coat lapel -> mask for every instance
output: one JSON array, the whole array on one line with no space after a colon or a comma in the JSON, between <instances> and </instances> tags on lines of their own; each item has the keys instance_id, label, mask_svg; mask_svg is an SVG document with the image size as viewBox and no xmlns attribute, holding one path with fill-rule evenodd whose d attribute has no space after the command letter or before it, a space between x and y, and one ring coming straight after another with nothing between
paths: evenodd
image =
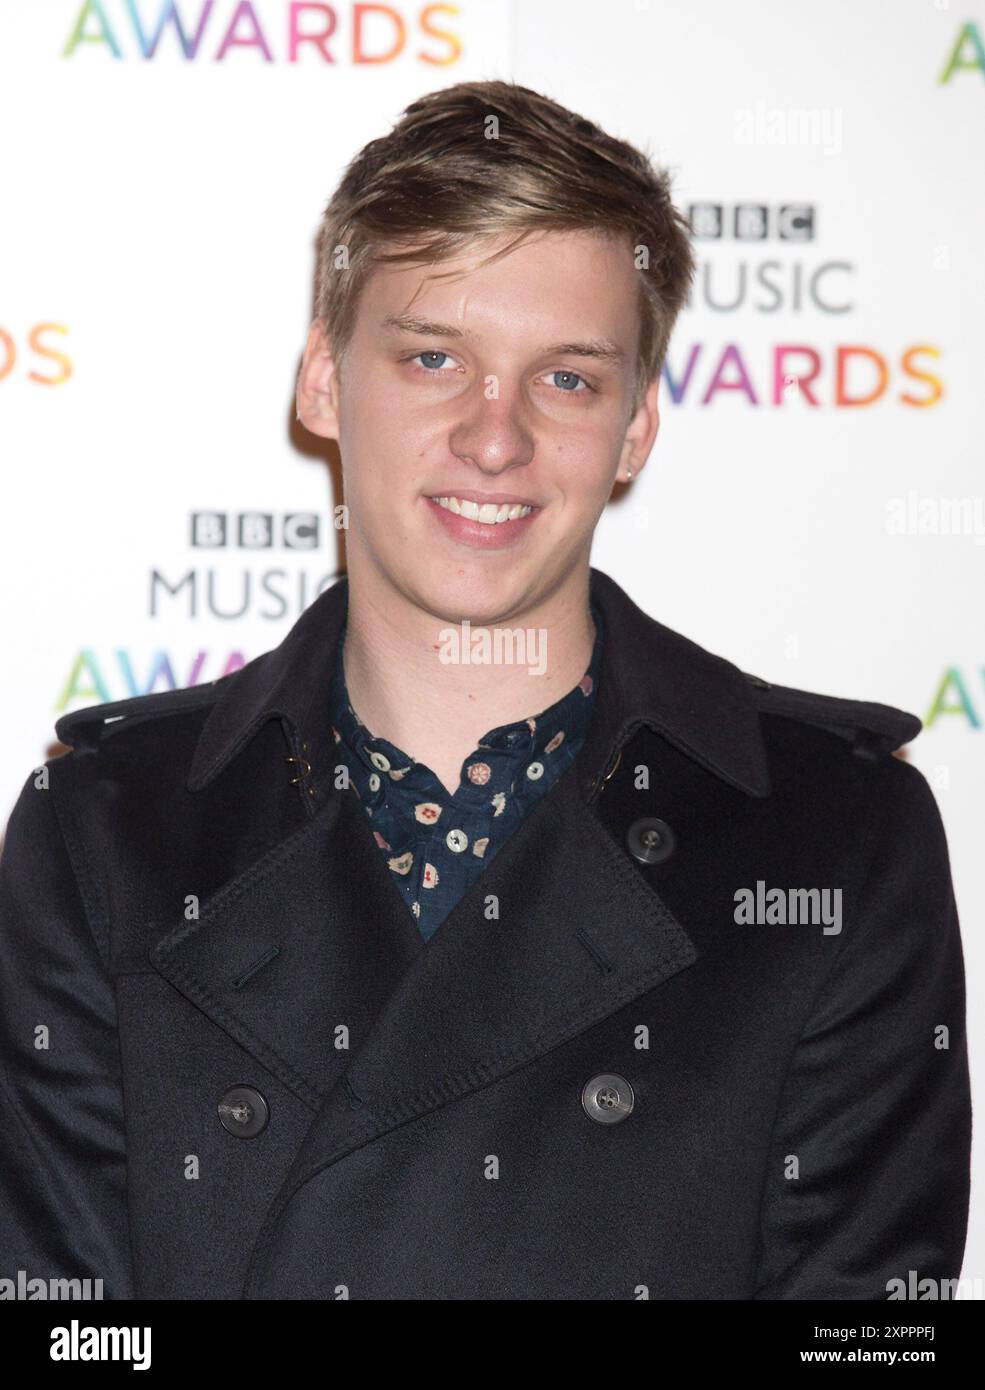
<instances>
[{"instance_id":1,"label":"coat lapel","mask_svg":"<svg viewBox=\"0 0 985 1390\"><path fill-rule=\"evenodd\" d=\"M359 817L364 815L354 796L326 801L313 817L240 872L204 904L198 920L178 924L150 953L152 966L314 1111L330 1092L406 968L425 948L419 932L388 877L389 872ZM402 912L368 909L390 893Z\"/></svg>"},{"instance_id":2,"label":"coat lapel","mask_svg":"<svg viewBox=\"0 0 985 1390\"><path fill-rule=\"evenodd\" d=\"M691 964L698 956L689 936L626 858L577 791L577 762L533 809L396 982L348 1068L318 1112L269 1213L257 1244L258 1252L292 1195L329 1163L403 1123L490 1084L592 1026ZM385 910L411 918L397 892ZM498 918L485 915L489 899L498 900ZM369 929L371 906L360 916L359 931ZM260 1264L250 1278L263 1278Z\"/></svg>"},{"instance_id":3,"label":"coat lapel","mask_svg":"<svg viewBox=\"0 0 985 1390\"><path fill-rule=\"evenodd\" d=\"M152 963L179 991L319 1114L296 1163L297 1173L330 1161L348 1147L496 1079L578 1033L692 962L697 956L686 933L634 869L580 795L578 760L529 814L425 945L375 843L355 792L340 796L207 900L197 921L179 923L150 954Z\"/></svg>"}]
</instances>

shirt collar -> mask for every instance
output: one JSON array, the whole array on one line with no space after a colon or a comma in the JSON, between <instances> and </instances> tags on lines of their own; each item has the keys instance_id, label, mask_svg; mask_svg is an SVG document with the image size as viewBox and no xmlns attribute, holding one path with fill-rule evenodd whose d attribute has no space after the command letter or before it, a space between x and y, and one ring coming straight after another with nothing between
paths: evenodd
<instances>
[{"instance_id":1,"label":"shirt collar","mask_svg":"<svg viewBox=\"0 0 985 1390\"><path fill-rule=\"evenodd\" d=\"M752 795L766 796L770 788L759 718L748 681L735 666L649 617L608 574L590 568L590 601L602 614L605 636L592 716L579 759L585 771L584 790L589 793L611 766L626 740L645 724L724 781ZM279 645L220 682L219 693L201 731L186 784L194 792L208 785L270 719L280 719L311 765L316 800L331 794L336 747L327 708L338 648L345 625L348 606L348 578L342 577L307 608Z\"/></svg>"},{"instance_id":2,"label":"shirt collar","mask_svg":"<svg viewBox=\"0 0 985 1390\"><path fill-rule=\"evenodd\" d=\"M592 613L596 631L590 662L578 683L550 706L519 720L491 728L478 740L477 749L489 751L499 762L517 766L534 758L546 756L562 735L566 739L581 741L589 724L600 674L605 619L593 602ZM359 718L349 701L344 673L343 648L345 630L344 624L336 645L336 659L326 707L336 742L356 757L363 768L370 774L383 768L400 770L398 788L413 783L419 768L411 756L384 738L374 735Z\"/></svg>"}]
</instances>

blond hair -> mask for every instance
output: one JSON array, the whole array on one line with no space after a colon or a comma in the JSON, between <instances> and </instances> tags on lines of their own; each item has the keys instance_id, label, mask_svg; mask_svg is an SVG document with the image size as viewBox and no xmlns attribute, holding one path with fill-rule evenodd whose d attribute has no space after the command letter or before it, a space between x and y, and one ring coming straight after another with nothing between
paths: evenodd
<instances>
[{"instance_id":1,"label":"blond hair","mask_svg":"<svg viewBox=\"0 0 985 1390\"><path fill-rule=\"evenodd\" d=\"M604 132L599 126L529 88L505 81L465 82L431 92L412 103L387 135L370 141L350 162L324 212L317 240L316 317L322 321L340 363L352 336L360 292L374 266L384 263L440 261L470 249L477 237L515 233L514 241L490 259L506 254L524 235L542 231L590 231L628 242L639 278L641 322L634 410L647 386L662 370L673 325L689 291L695 267L687 222L672 203L669 174L659 169L637 148Z\"/></svg>"}]
</instances>

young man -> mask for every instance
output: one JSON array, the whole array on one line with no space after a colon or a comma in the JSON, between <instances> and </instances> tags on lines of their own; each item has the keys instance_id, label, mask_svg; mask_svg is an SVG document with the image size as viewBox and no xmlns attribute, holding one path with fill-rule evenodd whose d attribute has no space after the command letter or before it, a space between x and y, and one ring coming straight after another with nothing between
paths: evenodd
<instances>
[{"instance_id":1,"label":"young man","mask_svg":"<svg viewBox=\"0 0 985 1390\"><path fill-rule=\"evenodd\" d=\"M593 532L612 491L639 476L657 435L659 370L693 271L692 248L663 176L637 151L529 89L492 81L430 93L354 160L326 211L318 256L317 307L296 389L300 420L341 447L347 512L347 577L315 601L279 646L217 683L71 713L56 728L72 751L29 778L11 817L2 867L2 1276L102 1278L107 1297L294 1299L887 1299L901 1281L958 1277L966 1231L970 1121L961 948L941 821L924 777L891 754L919 731L919 720L891 708L773 687L659 625L589 561Z\"/></svg>"}]
</instances>

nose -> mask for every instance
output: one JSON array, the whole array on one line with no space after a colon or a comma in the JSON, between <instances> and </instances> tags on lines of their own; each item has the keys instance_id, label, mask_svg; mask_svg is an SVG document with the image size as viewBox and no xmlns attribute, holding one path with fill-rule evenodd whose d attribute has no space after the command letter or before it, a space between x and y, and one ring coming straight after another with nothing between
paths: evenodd
<instances>
[{"instance_id":1,"label":"nose","mask_svg":"<svg viewBox=\"0 0 985 1390\"><path fill-rule=\"evenodd\" d=\"M485 393L487 386L479 400L470 401L466 414L452 429L449 443L452 453L458 458L471 462L483 472L496 475L515 467L530 463L534 455L533 435L522 417L520 402L515 397L506 399L501 388L498 398L488 399Z\"/></svg>"}]
</instances>

